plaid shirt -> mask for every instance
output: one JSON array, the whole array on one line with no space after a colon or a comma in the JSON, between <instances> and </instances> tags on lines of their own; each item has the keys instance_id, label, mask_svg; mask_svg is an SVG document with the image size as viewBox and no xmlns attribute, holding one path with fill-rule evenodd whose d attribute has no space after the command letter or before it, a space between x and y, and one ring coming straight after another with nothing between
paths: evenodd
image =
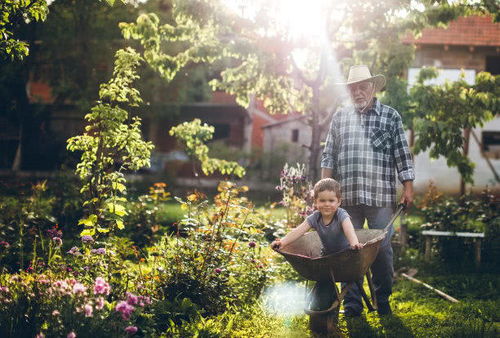
<instances>
[{"instance_id":1,"label":"plaid shirt","mask_svg":"<svg viewBox=\"0 0 500 338\"><path fill-rule=\"evenodd\" d=\"M364 204L369 206L386 207L393 207L395 203L396 193L395 175L397 170L399 180L402 182L415 179L412 156L409 150L399 113L391 107L382 104L375 98L373 106L365 113L356 112L353 107L344 108L339 110L333 115L321 162L321 167L333 169L333 177L341 183L344 205L349 206Z\"/></svg>"}]
</instances>

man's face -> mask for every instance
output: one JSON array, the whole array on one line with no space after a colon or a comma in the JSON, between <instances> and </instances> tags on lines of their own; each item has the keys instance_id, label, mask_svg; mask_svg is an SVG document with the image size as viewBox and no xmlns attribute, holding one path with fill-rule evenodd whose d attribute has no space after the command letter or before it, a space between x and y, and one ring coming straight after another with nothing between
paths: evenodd
<instances>
[{"instance_id":1,"label":"man's face","mask_svg":"<svg viewBox=\"0 0 500 338\"><path fill-rule=\"evenodd\" d=\"M362 110L370 104L372 99L374 96L373 83L368 81L364 81L362 82L349 85L349 88L354 105L356 109Z\"/></svg>"}]
</instances>

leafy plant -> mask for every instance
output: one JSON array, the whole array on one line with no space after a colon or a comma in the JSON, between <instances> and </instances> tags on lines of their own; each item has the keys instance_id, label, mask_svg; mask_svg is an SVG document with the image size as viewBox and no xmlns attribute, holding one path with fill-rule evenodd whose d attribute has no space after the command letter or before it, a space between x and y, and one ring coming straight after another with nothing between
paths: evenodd
<instances>
[{"instance_id":1,"label":"leafy plant","mask_svg":"<svg viewBox=\"0 0 500 338\"><path fill-rule=\"evenodd\" d=\"M170 135L175 137L183 144L188 155L194 160L200 161L202 170L205 175L210 175L217 171L226 175L234 175L238 177L243 177L245 174L245 169L236 162L208 157L209 150L208 146L204 143L213 138L214 127L210 126L205 123L202 125L200 119L195 119L190 122L185 122L171 128L169 132Z\"/></svg>"},{"instance_id":2,"label":"leafy plant","mask_svg":"<svg viewBox=\"0 0 500 338\"><path fill-rule=\"evenodd\" d=\"M133 117L129 123L129 113L119 106L126 103L130 106L137 106L141 101L138 91L130 86L138 77L136 69L142 59L132 48L119 50L116 54L115 67L112 78L108 83L101 85L99 95L101 100L85 117L89 124L85 128L85 134L68 139L68 149L72 151L83 151L81 161L77 166L76 172L84 183L80 192L86 195L87 199L84 203L86 210L86 217L78 222L86 228L81 232L81 236L95 236L115 230L124 228L123 217L128 213L125 209L126 191L124 171L130 170L134 171L150 165L150 154L153 147L152 143L143 140L140 132L141 121L139 117Z\"/></svg>"}]
</instances>

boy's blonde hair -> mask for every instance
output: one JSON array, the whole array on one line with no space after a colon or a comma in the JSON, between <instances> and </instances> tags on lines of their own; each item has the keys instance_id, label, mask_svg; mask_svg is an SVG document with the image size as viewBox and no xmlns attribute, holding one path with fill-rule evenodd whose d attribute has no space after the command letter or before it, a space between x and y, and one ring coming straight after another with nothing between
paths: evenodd
<instances>
[{"instance_id":1,"label":"boy's blonde hair","mask_svg":"<svg viewBox=\"0 0 500 338\"><path fill-rule=\"evenodd\" d=\"M334 191L338 199L341 199L342 195L341 194L341 186L339 182L331 178L326 178L319 180L314 186L313 191L315 200L318 197L319 193L323 191Z\"/></svg>"}]
</instances>

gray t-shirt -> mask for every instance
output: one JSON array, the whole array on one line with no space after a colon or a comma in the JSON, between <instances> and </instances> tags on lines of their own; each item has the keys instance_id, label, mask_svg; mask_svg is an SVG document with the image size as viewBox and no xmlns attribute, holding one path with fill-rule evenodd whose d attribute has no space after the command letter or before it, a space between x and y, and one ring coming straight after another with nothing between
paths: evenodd
<instances>
[{"instance_id":1,"label":"gray t-shirt","mask_svg":"<svg viewBox=\"0 0 500 338\"><path fill-rule=\"evenodd\" d=\"M313 214L309 215L306 219L310 226L316 230L320 238L323 245L323 254L329 254L341 251L350 247L349 243L343 231L342 222L348 217L350 217L346 210L338 208L331 222L324 226L321 214L317 209Z\"/></svg>"}]
</instances>

